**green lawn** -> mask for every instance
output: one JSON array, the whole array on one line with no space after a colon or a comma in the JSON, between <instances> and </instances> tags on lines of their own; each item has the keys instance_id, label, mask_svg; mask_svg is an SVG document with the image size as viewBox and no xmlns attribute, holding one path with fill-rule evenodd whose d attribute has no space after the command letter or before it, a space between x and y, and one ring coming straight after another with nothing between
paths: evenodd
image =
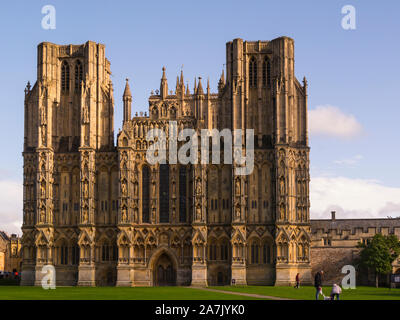
<instances>
[{"instance_id":1,"label":"green lawn","mask_svg":"<svg viewBox=\"0 0 400 320\"><path fill-rule=\"evenodd\" d=\"M54 290L45 290L39 287L0 286L0 300L220 300L249 299L253 300L256 298L244 296L234 295L222 292L212 292L194 288L178 287L138 287L134 288L116 287L98 287L94 288L82 287L58 287ZM223 287L211 287L209 288L225 291L231 291L295 299L308 300L313 300L315 296L315 289L312 287L302 287L298 290L291 287L249 286L225 286ZM400 300L400 289L396 289L365 287L358 287L354 290L343 290L341 297L342 300ZM330 287L323 287L324 294L328 295L330 292Z\"/></svg>"},{"instance_id":2,"label":"green lawn","mask_svg":"<svg viewBox=\"0 0 400 320\"><path fill-rule=\"evenodd\" d=\"M211 292L202 290L182 287L138 287L134 288L126 287L98 287L94 288L84 287L58 287L53 290L46 290L40 287L0 286L0 300L232 300L237 299L241 300L254 298L221 293Z\"/></svg>"},{"instance_id":3,"label":"green lawn","mask_svg":"<svg viewBox=\"0 0 400 320\"><path fill-rule=\"evenodd\" d=\"M283 287L261 286L225 286L223 287L211 287L214 289L229 291L249 293L293 299L310 300L315 300L315 288L310 286L295 289L292 287ZM343 288L340 298L342 300L400 300L400 289L377 288L371 287L358 287L355 289L350 289L344 290ZM323 287L323 292L327 297L330 293L331 287ZM320 297L321 301L322 297Z\"/></svg>"}]
</instances>

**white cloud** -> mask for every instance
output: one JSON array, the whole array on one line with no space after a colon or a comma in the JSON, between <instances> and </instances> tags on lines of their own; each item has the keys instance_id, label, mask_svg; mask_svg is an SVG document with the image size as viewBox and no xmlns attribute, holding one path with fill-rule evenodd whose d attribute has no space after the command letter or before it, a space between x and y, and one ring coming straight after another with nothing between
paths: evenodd
<instances>
[{"instance_id":1,"label":"white cloud","mask_svg":"<svg viewBox=\"0 0 400 320\"><path fill-rule=\"evenodd\" d=\"M10 234L13 233L22 234L21 230L23 211L23 187L22 182L4 180L0 182L0 229Z\"/></svg>"},{"instance_id":2,"label":"white cloud","mask_svg":"<svg viewBox=\"0 0 400 320\"><path fill-rule=\"evenodd\" d=\"M329 218L332 210L337 211L336 218L385 218L388 216L396 217L400 216L400 188L391 187L385 186L376 180L358 179L353 179L345 177L324 177L320 176L311 178L310 187L310 200L311 204L310 213L312 219L323 218Z\"/></svg>"},{"instance_id":3,"label":"white cloud","mask_svg":"<svg viewBox=\"0 0 400 320\"><path fill-rule=\"evenodd\" d=\"M348 166L353 167L359 163L363 158L363 156L361 155L356 155L354 156L346 159L336 160L335 159L334 163L337 164L341 166Z\"/></svg>"},{"instance_id":4,"label":"white cloud","mask_svg":"<svg viewBox=\"0 0 400 320\"><path fill-rule=\"evenodd\" d=\"M362 132L362 126L354 116L350 114L346 114L338 108L334 106L326 105L321 105L323 106L318 106L314 109L309 110L308 116L309 120L309 131L311 135L319 135L342 138L345 139L353 138L359 136Z\"/></svg>"}]
</instances>

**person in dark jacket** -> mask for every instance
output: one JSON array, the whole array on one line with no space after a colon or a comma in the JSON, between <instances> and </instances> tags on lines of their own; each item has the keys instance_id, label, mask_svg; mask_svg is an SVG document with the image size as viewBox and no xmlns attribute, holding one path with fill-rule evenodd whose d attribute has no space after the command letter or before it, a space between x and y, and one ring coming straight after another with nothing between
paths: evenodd
<instances>
[{"instance_id":1,"label":"person in dark jacket","mask_svg":"<svg viewBox=\"0 0 400 320\"><path fill-rule=\"evenodd\" d=\"M300 275L298 272L296 275L295 282L296 280L296 284L294 288L298 289L300 284Z\"/></svg>"},{"instance_id":2,"label":"person in dark jacket","mask_svg":"<svg viewBox=\"0 0 400 320\"><path fill-rule=\"evenodd\" d=\"M322 290L322 278L323 272L322 270L318 272L317 272L315 276L314 287L315 285L316 291L316 300L320 299L319 298L319 295Z\"/></svg>"}]
</instances>

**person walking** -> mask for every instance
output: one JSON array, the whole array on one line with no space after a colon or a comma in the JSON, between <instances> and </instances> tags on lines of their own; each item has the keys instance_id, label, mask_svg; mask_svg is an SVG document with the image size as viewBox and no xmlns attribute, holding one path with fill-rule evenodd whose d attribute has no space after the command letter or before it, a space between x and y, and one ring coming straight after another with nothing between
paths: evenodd
<instances>
[{"instance_id":1,"label":"person walking","mask_svg":"<svg viewBox=\"0 0 400 320\"><path fill-rule=\"evenodd\" d=\"M298 289L300 284L300 275L298 272L296 275L295 282L296 280L296 284L294 288Z\"/></svg>"},{"instance_id":2,"label":"person walking","mask_svg":"<svg viewBox=\"0 0 400 320\"><path fill-rule=\"evenodd\" d=\"M331 295L331 300L334 300L336 295L336 299L339 300L339 297L342 291L341 287L339 285L335 284L334 283L332 288Z\"/></svg>"},{"instance_id":3,"label":"person walking","mask_svg":"<svg viewBox=\"0 0 400 320\"><path fill-rule=\"evenodd\" d=\"M322 291L322 278L323 272L322 270L318 272L317 272L315 276L314 283L315 289L316 287L316 300L320 299L319 298L319 295Z\"/></svg>"}]
</instances>

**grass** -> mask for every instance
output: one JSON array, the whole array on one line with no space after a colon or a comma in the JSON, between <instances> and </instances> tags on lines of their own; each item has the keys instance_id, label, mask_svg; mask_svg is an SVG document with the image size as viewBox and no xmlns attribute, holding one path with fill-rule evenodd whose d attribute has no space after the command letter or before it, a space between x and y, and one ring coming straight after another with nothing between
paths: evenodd
<instances>
[{"instance_id":1,"label":"grass","mask_svg":"<svg viewBox=\"0 0 400 320\"><path fill-rule=\"evenodd\" d=\"M239 292L286 298L305 300L315 300L315 291L314 287L302 287L298 290L291 287L249 286L237 286L211 287L222 292L212 292L194 288L180 287L98 287L94 288L84 287L58 287L54 290L45 290L40 287L0 286L0 300L237 300L256 300L252 297L242 296L225 293L223 291ZM357 287L357 289L342 290L341 300L400 300L400 289L377 288L371 287ZM330 287L324 287L323 291L326 296L330 293Z\"/></svg>"},{"instance_id":2,"label":"grass","mask_svg":"<svg viewBox=\"0 0 400 320\"><path fill-rule=\"evenodd\" d=\"M283 287L261 286L225 286L223 287L212 287L210 288L226 291L240 292L285 298L305 300L315 300L315 288L310 286L300 287L299 289L295 289L292 287ZM369 287L358 287L355 289L342 290L340 297L341 300L400 300L400 289L379 288ZM331 287L323 287L323 292L327 297L331 291ZM320 297L321 301L322 297Z\"/></svg>"},{"instance_id":3,"label":"grass","mask_svg":"<svg viewBox=\"0 0 400 320\"><path fill-rule=\"evenodd\" d=\"M94 288L86 287L58 287L53 290L46 290L40 287L0 286L0 300L236 300L254 300L250 297L233 295L229 294L212 292L192 288L180 287L137 287L133 288L129 287L98 287Z\"/></svg>"}]
</instances>

